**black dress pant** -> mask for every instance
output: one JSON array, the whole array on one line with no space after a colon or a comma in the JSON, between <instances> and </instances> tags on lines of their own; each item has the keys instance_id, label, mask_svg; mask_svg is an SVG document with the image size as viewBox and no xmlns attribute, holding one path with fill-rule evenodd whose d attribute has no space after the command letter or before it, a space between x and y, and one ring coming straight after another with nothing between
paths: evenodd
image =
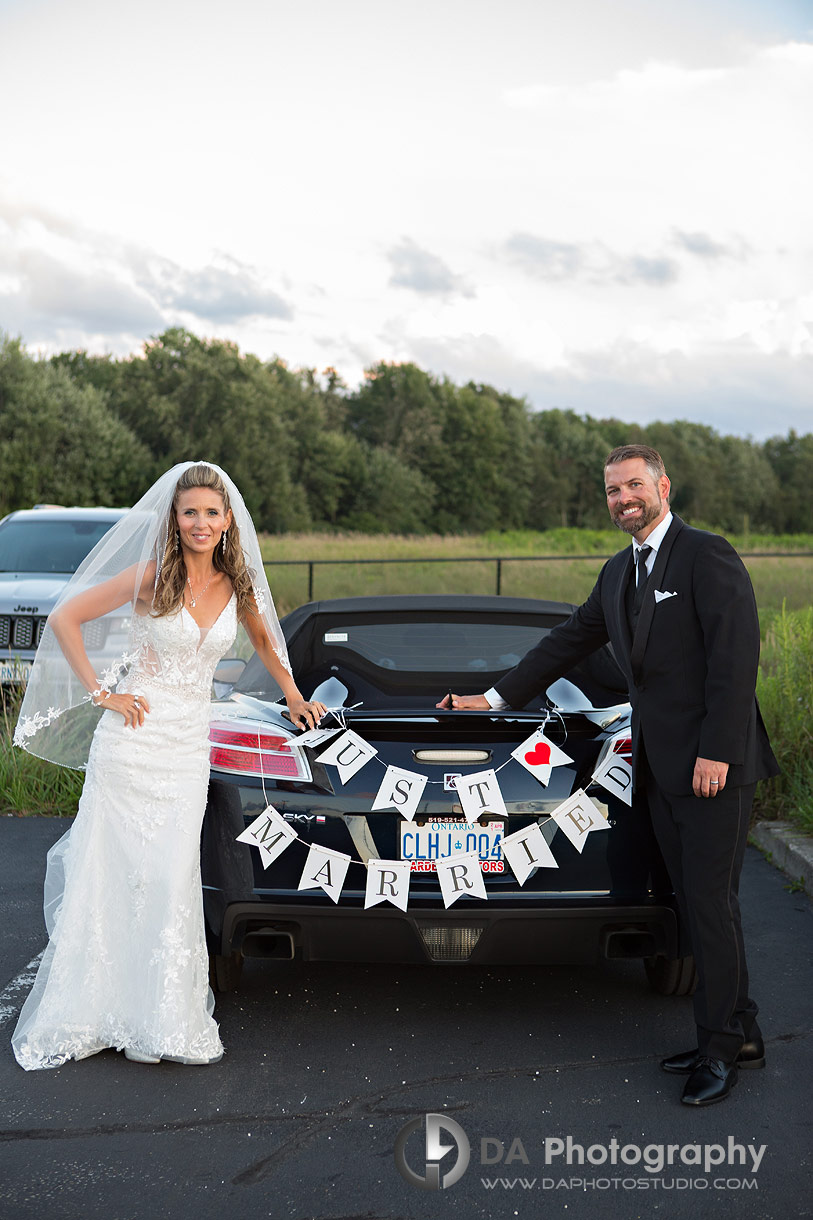
<instances>
[{"instance_id":1,"label":"black dress pant","mask_svg":"<svg viewBox=\"0 0 813 1220\"><path fill-rule=\"evenodd\" d=\"M757 1007L748 995L748 976L738 897L739 878L743 862L755 785L725 789L716 797L675 796L662 790L649 772L645 786L654 830L671 879L698 970L699 982L694 998L694 1009L700 1053L733 1063L743 1042L758 1036Z\"/></svg>"}]
</instances>

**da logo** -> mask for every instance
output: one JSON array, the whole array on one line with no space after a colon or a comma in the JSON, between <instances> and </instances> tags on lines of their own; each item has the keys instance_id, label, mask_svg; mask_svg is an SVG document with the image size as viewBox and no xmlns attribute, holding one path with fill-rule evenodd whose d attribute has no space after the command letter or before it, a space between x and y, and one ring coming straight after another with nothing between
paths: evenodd
<instances>
[{"instance_id":1,"label":"da logo","mask_svg":"<svg viewBox=\"0 0 813 1220\"><path fill-rule=\"evenodd\" d=\"M470 1154L470 1144L466 1133L456 1121L445 1115L430 1113L411 1121L400 1131L395 1144L394 1155L397 1168L407 1182L424 1190L440 1190L452 1186L461 1178L469 1164ZM424 1130L422 1174L411 1167L406 1158L406 1149L411 1136L418 1130ZM441 1177L441 1163L449 1152L456 1150L456 1159ZM442 1143L442 1131L452 1137L453 1143ZM417 1148L418 1140L412 1140L413 1145Z\"/></svg>"}]
</instances>

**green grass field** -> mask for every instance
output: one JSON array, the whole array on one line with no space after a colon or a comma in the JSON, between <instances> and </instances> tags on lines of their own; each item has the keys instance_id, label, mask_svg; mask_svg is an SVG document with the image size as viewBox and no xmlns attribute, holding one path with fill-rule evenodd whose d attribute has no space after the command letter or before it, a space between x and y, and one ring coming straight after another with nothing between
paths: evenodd
<instances>
[{"instance_id":1,"label":"green grass field","mask_svg":"<svg viewBox=\"0 0 813 1220\"><path fill-rule=\"evenodd\" d=\"M410 559L410 563L315 564L312 594L315 599L376 594L429 593L489 594L496 592L496 566L491 557L524 557L523 562L502 563L501 592L506 595L579 603L588 595L603 561L599 556L611 554L630 542L617 531L563 529L541 533L530 531L460 537L450 536L402 537L398 536L308 534L264 537L261 541L271 589L281 616L308 600L308 567L276 565L273 561L309 560ZM739 551L783 551L780 558L746 558L761 611L780 610L784 602L789 610L797 610L813 604L813 557L794 556L794 551L813 551L813 535L776 538L752 535L746 538L732 535L730 541ZM452 559L485 557L479 562L459 563ZM535 555L562 557L539 561L526 558ZM429 559L446 558L448 563L425 562ZM585 555L585 559L566 559L573 555Z\"/></svg>"}]
</instances>

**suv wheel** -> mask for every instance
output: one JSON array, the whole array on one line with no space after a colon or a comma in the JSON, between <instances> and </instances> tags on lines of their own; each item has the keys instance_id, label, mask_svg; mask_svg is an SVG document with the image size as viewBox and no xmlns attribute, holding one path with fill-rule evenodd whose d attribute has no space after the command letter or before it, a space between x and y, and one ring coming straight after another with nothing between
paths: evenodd
<instances>
[{"instance_id":1,"label":"suv wheel","mask_svg":"<svg viewBox=\"0 0 813 1220\"><path fill-rule=\"evenodd\" d=\"M668 959L662 956L644 958L644 964L650 988L658 994L679 996L690 995L695 991L698 979L694 957L690 955L676 959Z\"/></svg>"},{"instance_id":2,"label":"suv wheel","mask_svg":"<svg viewBox=\"0 0 813 1220\"><path fill-rule=\"evenodd\" d=\"M228 955L209 954L210 969L209 973L212 990L221 993L230 992L237 989L241 977L244 959L242 953L235 951Z\"/></svg>"}]
</instances>

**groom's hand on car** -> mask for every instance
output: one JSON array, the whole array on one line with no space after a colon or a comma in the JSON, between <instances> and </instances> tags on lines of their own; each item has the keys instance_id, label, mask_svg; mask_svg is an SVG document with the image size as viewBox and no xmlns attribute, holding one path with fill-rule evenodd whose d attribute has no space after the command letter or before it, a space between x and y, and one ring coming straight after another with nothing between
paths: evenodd
<instances>
[{"instance_id":1,"label":"groom's hand on car","mask_svg":"<svg viewBox=\"0 0 813 1220\"><path fill-rule=\"evenodd\" d=\"M435 706L442 709L449 710L490 710L490 705L483 694L459 696L450 692L439 702Z\"/></svg>"}]
</instances>

